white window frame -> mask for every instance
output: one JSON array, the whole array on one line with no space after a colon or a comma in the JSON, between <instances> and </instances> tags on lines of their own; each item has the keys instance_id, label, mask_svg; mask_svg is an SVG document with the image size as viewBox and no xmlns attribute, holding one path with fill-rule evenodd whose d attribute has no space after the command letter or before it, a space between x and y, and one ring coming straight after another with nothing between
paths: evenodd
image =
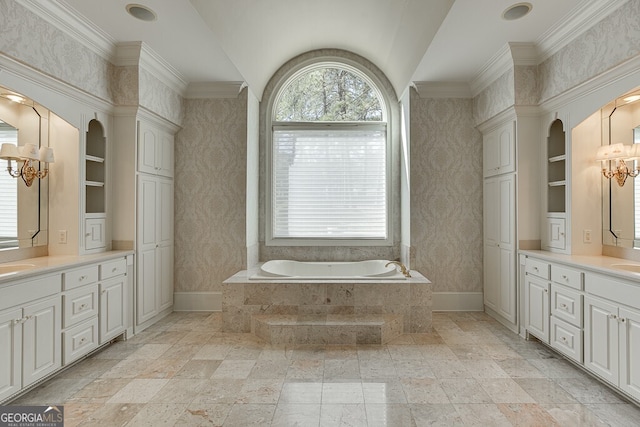
<instances>
[{"instance_id":1,"label":"white window frame","mask_svg":"<svg viewBox=\"0 0 640 427\"><path fill-rule=\"evenodd\" d=\"M383 86L376 76L356 62L341 58L325 58L313 59L300 64L282 77L274 89L274 95L267 105L266 120L266 148L265 152L266 168L265 191L265 246L392 246L394 241L392 216L393 208L392 172L393 156L391 120L389 99L381 89ZM385 170L386 188L386 238L360 238L356 239L348 238L275 238L273 231L273 166L273 137L274 127L279 127L291 125L300 126L301 122L279 122L274 119L275 111L274 106L278 105L280 96L288 83L296 79L299 75L309 72L314 69L335 67L344 69L355 74L361 78L375 90L381 103L382 113L382 121L359 122L386 126L386 166ZM313 122L308 124L310 129L316 126L344 126L347 122L340 123L326 122Z\"/></svg>"}]
</instances>

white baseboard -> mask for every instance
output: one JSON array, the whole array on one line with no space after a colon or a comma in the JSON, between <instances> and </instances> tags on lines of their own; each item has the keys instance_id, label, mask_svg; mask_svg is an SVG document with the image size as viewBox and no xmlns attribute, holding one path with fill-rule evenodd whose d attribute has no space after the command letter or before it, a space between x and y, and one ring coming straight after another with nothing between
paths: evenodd
<instances>
[{"instance_id":1,"label":"white baseboard","mask_svg":"<svg viewBox=\"0 0 640 427\"><path fill-rule=\"evenodd\" d=\"M483 294L482 292L434 292L432 308L433 311L484 311Z\"/></svg>"},{"instance_id":2,"label":"white baseboard","mask_svg":"<svg viewBox=\"0 0 640 427\"><path fill-rule=\"evenodd\" d=\"M207 312L222 311L222 292L174 292L174 311L202 311Z\"/></svg>"}]
</instances>

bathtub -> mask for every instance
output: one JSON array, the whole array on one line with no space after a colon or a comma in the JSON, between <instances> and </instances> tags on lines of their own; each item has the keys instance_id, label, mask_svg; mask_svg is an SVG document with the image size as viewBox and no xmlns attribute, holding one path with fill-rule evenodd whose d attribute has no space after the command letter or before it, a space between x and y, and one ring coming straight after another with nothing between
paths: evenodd
<instances>
[{"instance_id":1,"label":"bathtub","mask_svg":"<svg viewBox=\"0 0 640 427\"><path fill-rule=\"evenodd\" d=\"M396 265L392 264L385 266L390 262L386 260L373 260L353 262L303 262L288 260L272 260L264 263L256 274L251 275L248 279L255 280L265 279L270 280L382 280L405 280L406 278L398 269Z\"/></svg>"}]
</instances>

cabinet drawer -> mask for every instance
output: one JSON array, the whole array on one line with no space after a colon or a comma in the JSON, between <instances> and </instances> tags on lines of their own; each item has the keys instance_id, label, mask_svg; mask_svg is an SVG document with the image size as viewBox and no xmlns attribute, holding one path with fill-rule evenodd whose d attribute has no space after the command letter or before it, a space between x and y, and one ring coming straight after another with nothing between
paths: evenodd
<instances>
[{"instance_id":1,"label":"cabinet drawer","mask_svg":"<svg viewBox=\"0 0 640 427\"><path fill-rule=\"evenodd\" d=\"M0 288L0 310L28 303L32 301L52 295L59 294L61 287L61 274L41 277L15 283L15 284Z\"/></svg>"},{"instance_id":2,"label":"cabinet drawer","mask_svg":"<svg viewBox=\"0 0 640 427\"><path fill-rule=\"evenodd\" d=\"M80 324L63 332L63 362L65 365L83 356L98 347L98 320L97 317L86 322Z\"/></svg>"},{"instance_id":3,"label":"cabinet drawer","mask_svg":"<svg viewBox=\"0 0 640 427\"><path fill-rule=\"evenodd\" d=\"M98 285L96 284L91 286L79 288L68 292L63 295L63 328L67 328L88 319L93 316L97 315L98 311Z\"/></svg>"},{"instance_id":4,"label":"cabinet drawer","mask_svg":"<svg viewBox=\"0 0 640 427\"><path fill-rule=\"evenodd\" d=\"M126 259L122 258L100 264L100 276L101 280L108 279L117 276L125 274L127 270Z\"/></svg>"},{"instance_id":5,"label":"cabinet drawer","mask_svg":"<svg viewBox=\"0 0 640 427\"><path fill-rule=\"evenodd\" d=\"M551 317L551 346L567 356L568 357L580 363L583 363L583 345L582 341L583 339L582 330L555 317Z\"/></svg>"},{"instance_id":6,"label":"cabinet drawer","mask_svg":"<svg viewBox=\"0 0 640 427\"><path fill-rule=\"evenodd\" d=\"M561 286L555 283L552 283L551 288L551 314L562 319L567 322L581 329L583 325L583 302L582 304L583 295L575 290Z\"/></svg>"},{"instance_id":7,"label":"cabinet drawer","mask_svg":"<svg viewBox=\"0 0 640 427\"><path fill-rule=\"evenodd\" d=\"M93 265L66 272L63 275L63 289L66 290L77 288L77 287L90 284L98 281L98 265Z\"/></svg>"},{"instance_id":8,"label":"cabinet drawer","mask_svg":"<svg viewBox=\"0 0 640 427\"><path fill-rule=\"evenodd\" d=\"M567 267L558 265L551 265L551 280L562 285L570 287L579 290L583 290L583 274L581 271Z\"/></svg>"},{"instance_id":9,"label":"cabinet drawer","mask_svg":"<svg viewBox=\"0 0 640 427\"><path fill-rule=\"evenodd\" d=\"M547 280L550 278L550 264L546 262L531 258L527 258L526 263L525 269L526 273L540 277Z\"/></svg>"},{"instance_id":10,"label":"cabinet drawer","mask_svg":"<svg viewBox=\"0 0 640 427\"><path fill-rule=\"evenodd\" d=\"M638 309L640 309L640 284L618 280L609 277L596 274L585 274L585 292L599 296L606 299Z\"/></svg>"}]
</instances>

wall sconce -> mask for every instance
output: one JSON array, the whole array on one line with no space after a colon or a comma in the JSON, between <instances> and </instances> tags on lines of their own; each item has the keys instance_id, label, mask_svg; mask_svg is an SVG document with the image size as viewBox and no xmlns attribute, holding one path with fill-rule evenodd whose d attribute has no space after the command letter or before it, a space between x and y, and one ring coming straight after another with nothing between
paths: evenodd
<instances>
[{"instance_id":1,"label":"wall sconce","mask_svg":"<svg viewBox=\"0 0 640 427\"><path fill-rule=\"evenodd\" d=\"M48 175L48 164L55 162L53 149L49 147L41 147L39 151L35 144L26 144L22 147L18 147L10 143L3 143L0 149L0 159L7 160L7 170L10 176L16 178L21 177L28 188L32 185L35 178L42 179ZM39 161L45 164L44 170L38 170L33 164L34 161ZM12 161L16 161L16 170L12 166ZM21 168L17 163L23 162Z\"/></svg>"},{"instance_id":2,"label":"wall sconce","mask_svg":"<svg viewBox=\"0 0 640 427\"><path fill-rule=\"evenodd\" d=\"M634 169L630 169L627 165L625 161L631 161L640 158L640 144L634 144L630 146L623 145L621 142L616 144L604 145L599 148L596 157L596 161L601 161L603 164L602 172L604 177L610 179L615 178L618 185L622 187L625 183L628 177L636 178L640 172L640 165ZM611 164L609 163L609 168L605 167L605 162L610 162L615 162L615 168L611 169Z\"/></svg>"}]
</instances>

